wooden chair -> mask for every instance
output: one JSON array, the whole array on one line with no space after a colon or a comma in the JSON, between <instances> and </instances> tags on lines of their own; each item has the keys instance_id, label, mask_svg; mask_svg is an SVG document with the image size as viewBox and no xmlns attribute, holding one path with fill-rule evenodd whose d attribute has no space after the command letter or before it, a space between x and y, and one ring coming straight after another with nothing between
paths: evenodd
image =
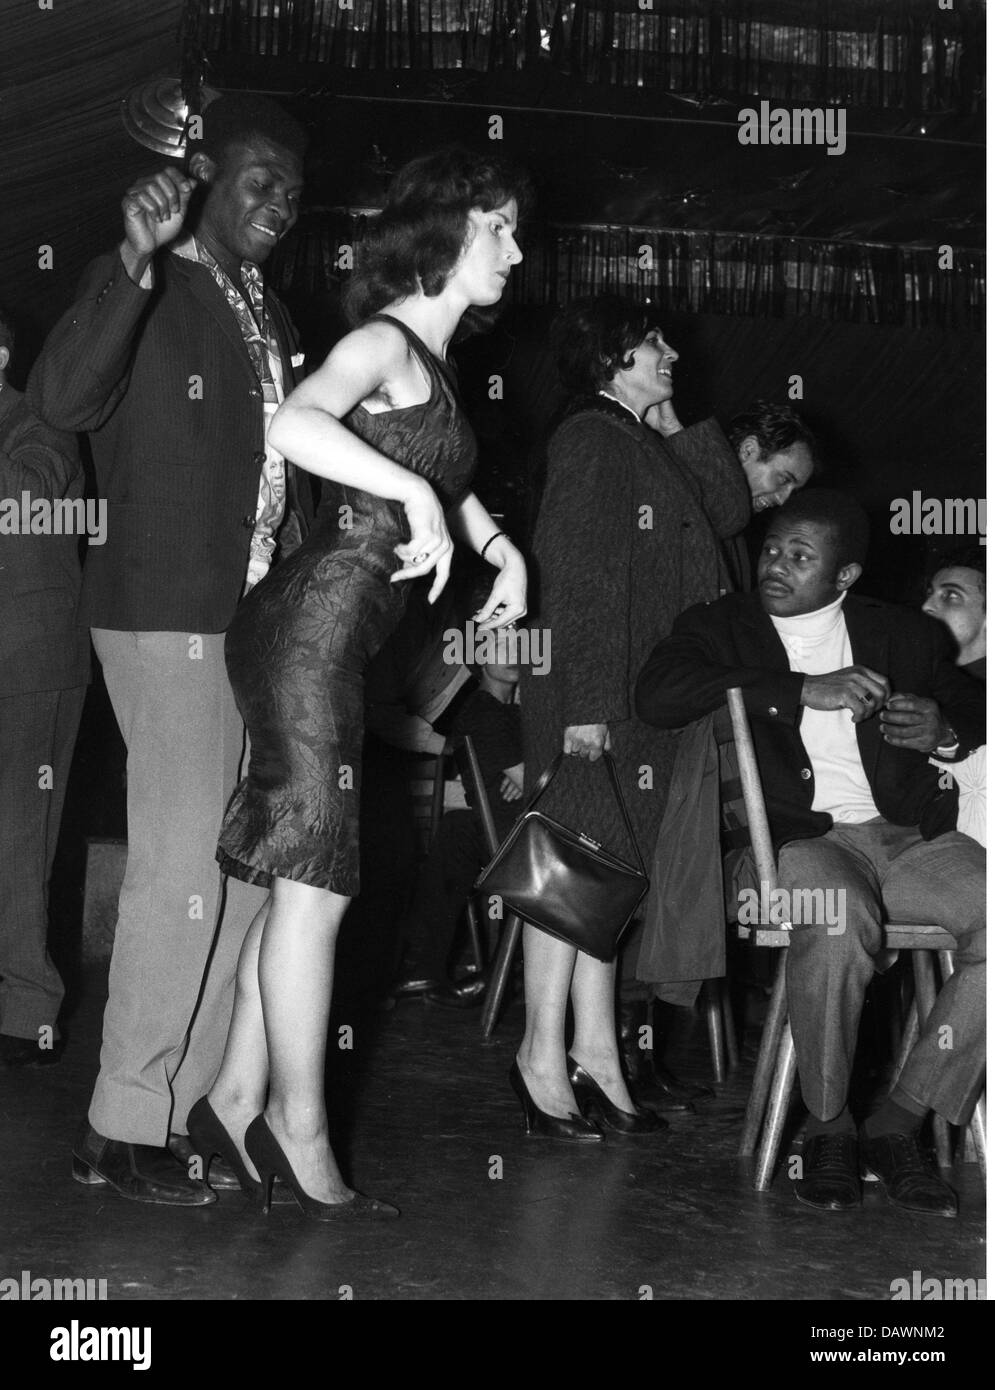
<instances>
[{"instance_id":1,"label":"wooden chair","mask_svg":"<svg viewBox=\"0 0 995 1390\"><path fill-rule=\"evenodd\" d=\"M782 1138L797 1068L786 1003L786 948L790 947L791 931L773 926L740 929L758 945L781 949L775 983L768 1007L739 1150L741 1157L757 1156L754 1179L755 1190L766 1190L770 1186ZM915 1000L902 1029L901 1044L892 1075L893 1080L901 1070L936 999L935 969L937 961L944 981L952 974L955 939L937 926L887 922L885 926L883 952L892 955L905 951L911 954L915 983ZM741 689L735 688L726 692L758 883L776 887L776 864L753 742ZM984 1175L986 1159L984 1098L980 1098L969 1127L974 1149ZM934 1129L940 1166L951 1166L950 1129L941 1118L934 1115Z\"/></svg>"},{"instance_id":2,"label":"wooden chair","mask_svg":"<svg viewBox=\"0 0 995 1390\"><path fill-rule=\"evenodd\" d=\"M492 962L482 1010L482 1028L484 1039L489 1041L501 1010L521 935L522 919L515 914L509 914L504 920ZM454 749L467 800L479 819L489 860L495 854L500 844L479 763L471 737L465 736ZM472 897L467 909L475 914ZM478 938L482 936L478 923Z\"/></svg>"}]
</instances>

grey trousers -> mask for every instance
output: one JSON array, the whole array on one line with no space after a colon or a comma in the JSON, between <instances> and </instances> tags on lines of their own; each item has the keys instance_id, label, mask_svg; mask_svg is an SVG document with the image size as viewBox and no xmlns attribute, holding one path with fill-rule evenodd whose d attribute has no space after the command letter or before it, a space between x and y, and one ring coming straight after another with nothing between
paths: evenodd
<instances>
[{"instance_id":1,"label":"grey trousers","mask_svg":"<svg viewBox=\"0 0 995 1390\"><path fill-rule=\"evenodd\" d=\"M85 695L85 687L0 697L0 1033L38 1041L40 1029L51 1028L57 1037L56 1020L64 994L63 983L47 951L49 885L70 768Z\"/></svg>"},{"instance_id":2,"label":"grey trousers","mask_svg":"<svg viewBox=\"0 0 995 1390\"><path fill-rule=\"evenodd\" d=\"M859 825L836 824L825 837L791 842L780 849L777 877L781 888L845 892L845 910L837 921L794 922L786 969L788 1013L796 1049L803 1096L809 1111L823 1120L837 1115L846 1104L864 995L874 970L874 955L882 948L882 915L898 922L937 924L957 940L954 972L943 988L892 1093L896 1101L909 1100L957 1125L969 1121L981 1084L985 1063L985 852L975 840L955 831L925 842L916 828L894 826L880 817ZM808 902L840 903L826 896Z\"/></svg>"},{"instance_id":3,"label":"grey trousers","mask_svg":"<svg viewBox=\"0 0 995 1390\"><path fill-rule=\"evenodd\" d=\"M89 1111L90 1124L102 1135L120 1141L162 1146L171 1132L185 1133L189 1108L212 1084L219 1069L231 1016L238 955L251 919L267 898L266 890L222 878L215 854L221 819L239 775L246 739L224 666L224 635L93 630L93 641L127 751L128 859L119 902L98 1076Z\"/></svg>"}]
</instances>

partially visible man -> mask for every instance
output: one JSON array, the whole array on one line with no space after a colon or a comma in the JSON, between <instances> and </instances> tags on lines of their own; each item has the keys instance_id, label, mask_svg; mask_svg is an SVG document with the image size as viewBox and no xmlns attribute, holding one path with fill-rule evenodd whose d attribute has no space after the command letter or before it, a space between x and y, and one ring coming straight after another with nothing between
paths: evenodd
<instances>
[{"instance_id":1,"label":"partially visible man","mask_svg":"<svg viewBox=\"0 0 995 1390\"><path fill-rule=\"evenodd\" d=\"M205 110L202 142L191 142L187 175L172 165L136 182L123 198L124 240L87 270L78 299L54 328L29 382L29 396L41 416L55 426L89 432L101 497L107 498L108 542L90 554L83 594L95 646L128 754L128 860L119 904L99 1073L86 1124L74 1148L73 1173L84 1184L108 1183L130 1200L188 1206L214 1201L212 1189L188 1172L187 1114L194 1100L209 1090L219 1067L231 1014L237 953L266 892L232 879L223 889L214 851L224 810L238 779L245 735L224 668L224 636L240 598L302 534L293 468L267 444L267 423L295 381L296 339L284 308L263 283L260 266L297 220L305 135L275 103L236 93L216 100ZM215 1185L234 1185L233 1173Z\"/></svg>"},{"instance_id":2,"label":"partially visible man","mask_svg":"<svg viewBox=\"0 0 995 1390\"><path fill-rule=\"evenodd\" d=\"M986 638L986 552L980 545L962 548L939 557L927 582L927 594L921 610L944 623L954 637L958 647L957 665L980 680L985 680Z\"/></svg>"},{"instance_id":3,"label":"partially visible man","mask_svg":"<svg viewBox=\"0 0 995 1390\"><path fill-rule=\"evenodd\" d=\"M939 557L927 585L927 596L921 610L939 620L949 629L958 647L957 665L983 683L986 677L986 557L983 547L971 545ZM959 794L958 828L985 846L987 837L986 794L987 750L982 746L957 765L957 782Z\"/></svg>"},{"instance_id":4,"label":"partially visible man","mask_svg":"<svg viewBox=\"0 0 995 1390\"><path fill-rule=\"evenodd\" d=\"M955 1216L958 1202L919 1144L919 1132L930 1109L959 1126L970 1118L985 1068L985 855L978 844L956 830L956 793L936 776L929 754L956 761L984 742L984 691L947 659L947 634L917 613L849 593L861 573L870 531L863 509L847 494L818 488L794 496L771 518L758 567L759 590L689 609L651 655L636 686L639 717L663 728L679 727L724 707L727 689L741 687L751 723L778 863L778 886L792 894L792 938L787 960L788 1012L809 1119L796 1197L824 1211L857 1206L861 1200L860 1167L882 1179L889 1200L909 1211ZM847 1100L864 996L881 943L883 916L939 924L957 940L956 962L887 1101L865 1120L858 1138Z\"/></svg>"},{"instance_id":5,"label":"partially visible man","mask_svg":"<svg viewBox=\"0 0 995 1390\"><path fill-rule=\"evenodd\" d=\"M802 419L791 407L778 405L764 400L756 400L731 421L727 433L747 478L754 515L784 504L794 491L807 485L817 470L818 460L814 435ZM737 590L744 593L752 587L754 560L745 532L725 542L726 557Z\"/></svg>"},{"instance_id":6,"label":"partially visible man","mask_svg":"<svg viewBox=\"0 0 995 1390\"><path fill-rule=\"evenodd\" d=\"M65 988L47 950L49 885L72 756L90 672L89 637L77 614L80 586L79 527L64 524L66 517L78 518L85 484L74 437L45 425L6 379L15 339L12 323L0 310L0 1066L21 1067L57 1061L61 1053L57 1019ZM56 513L54 502L69 504Z\"/></svg>"}]
</instances>

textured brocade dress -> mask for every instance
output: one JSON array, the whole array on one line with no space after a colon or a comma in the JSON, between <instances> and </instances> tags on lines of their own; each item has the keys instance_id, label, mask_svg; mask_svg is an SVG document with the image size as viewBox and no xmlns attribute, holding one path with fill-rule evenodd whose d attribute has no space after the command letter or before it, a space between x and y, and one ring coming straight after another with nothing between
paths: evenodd
<instances>
[{"instance_id":1,"label":"textured brocade dress","mask_svg":"<svg viewBox=\"0 0 995 1390\"><path fill-rule=\"evenodd\" d=\"M403 505L326 480L313 530L301 547L273 569L243 600L227 633L225 651L229 678L250 739L248 772L234 794L221 829L217 857L225 873L266 887L277 876L353 897L359 892L359 796L364 727L364 676L369 662L395 629L404 611L408 584L392 585L389 577L402 566L393 548L410 537ZM447 369L408 327L387 315L376 315L401 329L432 387L426 403L372 414L356 406L342 423L386 457L429 481L447 511L465 498L476 464L476 443Z\"/></svg>"}]
</instances>

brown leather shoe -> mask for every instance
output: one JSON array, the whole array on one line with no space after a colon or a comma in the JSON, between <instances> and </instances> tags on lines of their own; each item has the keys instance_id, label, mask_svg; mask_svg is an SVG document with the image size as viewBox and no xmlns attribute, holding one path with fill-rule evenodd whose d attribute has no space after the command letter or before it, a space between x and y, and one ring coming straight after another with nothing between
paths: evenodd
<instances>
[{"instance_id":1,"label":"brown leather shoe","mask_svg":"<svg viewBox=\"0 0 995 1390\"><path fill-rule=\"evenodd\" d=\"M217 1201L216 1195L206 1183L192 1178L168 1149L113 1140L100 1135L89 1124L85 1124L73 1149L72 1173L75 1180L86 1185L109 1185L128 1200L152 1204L182 1206L203 1206Z\"/></svg>"}]
</instances>

